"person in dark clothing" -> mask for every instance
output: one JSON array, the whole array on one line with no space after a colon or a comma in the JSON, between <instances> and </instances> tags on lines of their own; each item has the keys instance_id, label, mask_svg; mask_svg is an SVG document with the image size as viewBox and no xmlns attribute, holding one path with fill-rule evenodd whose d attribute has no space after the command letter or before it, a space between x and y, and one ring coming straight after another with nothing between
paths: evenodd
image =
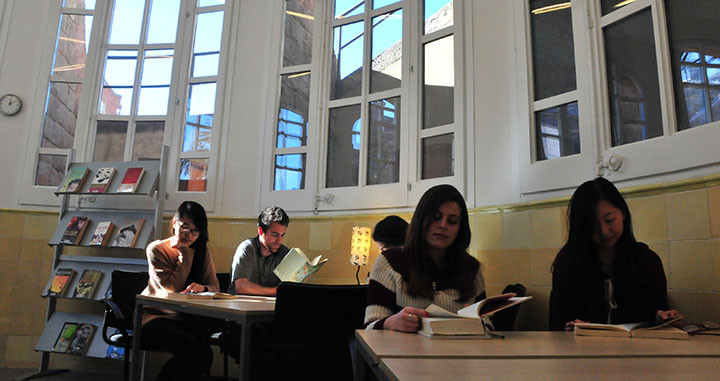
<instances>
[{"instance_id":1,"label":"person in dark clothing","mask_svg":"<svg viewBox=\"0 0 720 381\"><path fill-rule=\"evenodd\" d=\"M678 311L670 309L668 305L666 279L660 258L646 244L637 242L633 234L631 216L627 204L615 186L609 180L599 177L578 187L571 198L568 210L568 222L569 230L567 243L561 248L552 265L552 287L549 312L549 330L572 330L575 323L584 322L617 324L655 320L660 321L680 315Z\"/></svg>"},{"instance_id":2,"label":"person in dark clothing","mask_svg":"<svg viewBox=\"0 0 720 381\"><path fill-rule=\"evenodd\" d=\"M408 227L408 223L400 217L395 215L391 215L386 217L375 225L372 235L373 239L381 252L393 247L400 247L404 246Z\"/></svg>"}]
</instances>

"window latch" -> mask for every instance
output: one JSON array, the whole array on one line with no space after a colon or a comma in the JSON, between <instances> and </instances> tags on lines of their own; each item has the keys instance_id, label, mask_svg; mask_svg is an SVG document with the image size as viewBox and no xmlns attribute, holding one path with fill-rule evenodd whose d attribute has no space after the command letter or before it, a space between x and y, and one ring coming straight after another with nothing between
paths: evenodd
<instances>
[{"instance_id":1,"label":"window latch","mask_svg":"<svg viewBox=\"0 0 720 381\"><path fill-rule=\"evenodd\" d=\"M601 160L597 162L597 176L602 176L611 174L613 172L618 172L622 169L623 161L622 157L614 154L605 162Z\"/></svg>"}]
</instances>

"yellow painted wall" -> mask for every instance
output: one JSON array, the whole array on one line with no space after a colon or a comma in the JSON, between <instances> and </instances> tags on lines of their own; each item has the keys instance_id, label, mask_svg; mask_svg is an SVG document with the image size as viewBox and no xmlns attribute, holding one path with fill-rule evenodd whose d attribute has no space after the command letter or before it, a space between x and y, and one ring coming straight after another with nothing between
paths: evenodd
<instances>
[{"instance_id":1,"label":"yellow painted wall","mask_svg":"<svg viewBox=\"0 0 720 381\"><path fill-rule=\"evenodd\" d=\"M692 185L658 186L640 191L623 189L633 216L635 233L638 240L648 243L662 258L668 281L670 304L685 314L689 323L709 320L720 322L720 186L708 181ZM471 251L483 264L489 294L499 293L506 284L519 282L526 285L534 300L524 305L518 318L517 329L542 330L547 327L547 308L551 285L550 265L566 236L566 199L548 202L472 210L471 220L473 236ZM40 355L32 350L43 328L46 303L40 296L51 274L52 250L47 243L55 228L57 214L23 211L0 211L0 342L0 367L33 367L38 365ZM314 277L312 282L330 284L355 283L355 267L349 264L349 251L352 226L374 226L384 215L349 215L337 217L292 218L286 239L287 246L303 248L310 256L321 254L331 259ZM229 272L234 249L243 240L256 234L255 218L210 218L210 246L218 272ZM51 365L78 369L106 369L110 366L120 371L120 363L63 355L53 355ZM74 310L93 308L86 302L61 301L58 308ZM370 264L360 268L360 280L365 279L377 255L377 249L372 246ZM164 232L170 231L166 222ZM410 215L401 215L409 221Z\"/></svg>"}]
</instances>

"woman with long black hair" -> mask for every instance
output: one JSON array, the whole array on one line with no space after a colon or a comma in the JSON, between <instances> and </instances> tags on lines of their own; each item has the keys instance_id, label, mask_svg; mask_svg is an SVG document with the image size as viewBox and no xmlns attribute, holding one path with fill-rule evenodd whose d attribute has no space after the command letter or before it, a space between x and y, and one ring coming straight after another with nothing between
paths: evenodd
<instances>
[{"instance_id":1,"label":"woman with long black hair","mask_svg":"<svg viewBox=\"0 0 720 381\"><path fill-rule=\"evenodd\" d=\"M405 246L393 248L381 252L373 267L368 293L368 303L365 316L365 324L368 329L387 329L414 333L419 329L421 317L428 316L424 309L433 303L450 311L457 311L466 305L485 298L485 289L480 263L467 252L471 238L467 207L461 194L452 185L438 185L425 192L417 206L409 226Z\"/></svg>"},{"instance_id":2,"label":"woman with long black hair","mask_svg":"<svg viewBox=\"0 0 720 381\"><path fill-rule=\"evenodd\" d=\"M568 211L569 230L567 242L558 253L552 266L552 289L550 299L549 329L554 330L572 330L576 322L584 322L617 324L667 319L679 315L677 311L669 309L665 275L660 258L646 244L637 242L633 234L631 215L627 204L615 186L609 180L599 177L579 186L571 198Z\"/></svg>"},{"instance_id":3,"label":"woman with long black hair","mask_svg":"<svg viewBox=\"0 0 720 381\"><path fill-rule=\"evenodd\" d=\"M208 225L205 210L199 203L185 200L179 207L171 222L173 235L169 238L152 242L146 249L149 267L149 277L148 286L141 295L166 295L171 292L190 292L219 291L219 285L211 255L208 246ZM142 319L142 343L151 349L172 353L173 357L165 364L158 375L157 380L197 380L206 375L212 363L213 354L208 341L210 326L208 320L159 309L144 308Z\"/></svg>"}]
</instances>

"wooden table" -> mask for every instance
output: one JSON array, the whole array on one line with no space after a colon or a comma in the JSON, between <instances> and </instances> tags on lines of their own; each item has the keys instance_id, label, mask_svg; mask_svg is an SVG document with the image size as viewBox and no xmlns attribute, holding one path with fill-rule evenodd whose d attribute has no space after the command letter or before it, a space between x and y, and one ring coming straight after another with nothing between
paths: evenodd
<instances>
[{"instance_id":1,"label":"wooden table","mask_svg":"<svg viewBox=\"0 0 720 381\"><path fill-rule=\"evenodd\" d=\"M409 334L390 331L357 330L356 335L357 340L356 353L356 377L364 377L362 364L360 358L364 360L377 375L382 375L379 365L381 360L397 358L414 359L566 359L589 358L633 358L720 357L720 337L708 336L695 336L688 340L670 340L592 337L576 337L570 332L504 332L505 339L473 340L431 340L416 334Z\"/></svg>"},{"instance_id":2,"label":"wooden table","mask_svg":"<svg viewBox=\"0 0 720 381\"><path fill-rule=\"evenodd\" d=\"M275 301L275 297L242 296L238 299L188 299L171 295L163 297L159 296L148 296L138 295L136 299L136 314L134 324L135 328L134 333L131 368L132 380L140 380L141 370L140 362L141 358L140 348L141 332L140 328L142 317L142 307L146 306L189 314L214 318L231 320L241 324L241 341L239 357L239 380L249 380L249 371L251 332L251 325L258 322L269 322L273 320Z\"/></svg>"},{"instance_id":3,"label":"wooden table","mask_svg":"<svg viewBox=\"0 0 720 381\"><path fill-rule=\"evenodd\" d=\"M385 358L380 361L380 368L388 380L459 380L558 380L562 379L587 380L717 380L720 375L720 358L684 357L662 358L652 357L650 358L573 358L551 359L445 359L423 358Z\"/></svg>"}]
</instances>

